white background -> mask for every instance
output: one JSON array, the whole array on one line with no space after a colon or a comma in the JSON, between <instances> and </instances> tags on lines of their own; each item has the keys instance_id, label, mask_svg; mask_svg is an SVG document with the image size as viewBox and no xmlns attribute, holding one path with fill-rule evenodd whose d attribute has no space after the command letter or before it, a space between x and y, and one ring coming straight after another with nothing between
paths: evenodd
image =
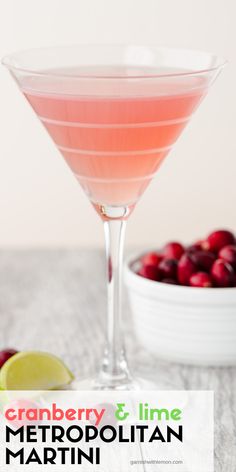
<instances>
[{"instance_id":1,"label":"white background","mask_svg":"<svg viewBox=\"0 0 236 472\"><path fill-rule=\"evenodd\" d=\"M129 222L127 236L128 243L134 245L157 246L167 239L179 238L187 241L201 236L215 227L227 226L236 229L236 137L235 109L236 97L236 0L19 0L0 0L0 56L24 48L63 44L94 42L108 42L142 44L155 43L168 46L202 49L222 55L229 59L229 64L217 80L209 94L142 199ZM56 246L99 245L103 243L102 225L74 178L5 69L0 67L0 246Z\"/></svg>"}]
</instances>

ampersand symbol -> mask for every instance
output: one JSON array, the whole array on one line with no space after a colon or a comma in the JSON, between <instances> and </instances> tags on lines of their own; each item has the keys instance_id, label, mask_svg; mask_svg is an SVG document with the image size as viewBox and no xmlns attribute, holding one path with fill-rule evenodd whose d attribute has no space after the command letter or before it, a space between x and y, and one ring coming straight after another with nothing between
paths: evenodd
<instances>
[{"instance_id":1,"label":"ampersand symbol","mask_svg":"<svg viewBox=\"0 0 236 472\"><path fill-rule=\"evenodd\" d=\"M115 416L117 420L124 421L129 415L129 413L124 411L125 405L125 403L117 403L117 409L115 413Z\"/></svg>"}]
</instances>

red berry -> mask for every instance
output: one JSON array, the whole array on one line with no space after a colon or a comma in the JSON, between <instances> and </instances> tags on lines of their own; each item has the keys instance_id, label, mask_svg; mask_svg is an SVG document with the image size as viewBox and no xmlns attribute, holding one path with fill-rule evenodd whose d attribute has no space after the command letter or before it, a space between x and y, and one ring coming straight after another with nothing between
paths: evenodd
<instances>
[{"instance_id":1,"label":"red berry","mask_svg":"<svg viewBox=\"0 0 236 472\"><path fill-rule=\"evenodd\" d=\"M179 260L183 253L184 253L184 249L183 245L177 242L168 242L170 243L166 244L163 250L163 256L168 259L175 259Z\"/></svg>"},{"instance_id":2,"label":"red berry","mask_svg":"<svg viewBox=\"0 0 236 472\"><path fill-rule=\"evenodd\" d=\"M202 240L201 245L201 249L207 251L211 250L210 245L208 241L209 240Z\"/></svg>"},{"instance_id":3,"label":"red berry","mask_svg":"<svg viewBox=\"0 0 236 472\"><path fill-rule=\"evenodd\" d=\"M221 249L222 248L227 245L231 245L235 243L235 238L232 232L231 232L227 230L219 230L212 233L208 236L207 241L209 245L208 250L218 253Z\"/></svg>"},{"instance_id":4,"label":"red berry","mask_svg":"<svg viewBox=\"0 0 236 472\"><path fill-rule=\"evenodd\" d=\"M151 280L158 281L160 280L160 273L159 268L153 265L146 265L142 267L141 267L138 273L138 275L139 275L146 278Z\"/></svg>"},{"instance_id":5,"label":"red berry","mask_svg":"<svg viewBox=\"0 0 236 472\"><path fill-rule=\"evenodd\" d=\"M141 258L141 261L142 265L152 265L157 266L160 262L162 260L162 256L155 252L150 252L146 254Z\"/></svg>"},{"instance_id":6,"label":"red berry","mask_svg":"<svg viewBox=\"0 0 236 472\"><path fill-rule=\"evenodd\" d=\"M177 275L177 273L178 261L175 259L164 259L160 262L159 267L159 269L161 277L164 278L171 278L175 279Z\"/></svg>"},{"instance_id":7,"label":"red berry","mask_svg":"<svg viewBox=\"0 0 236 472\"><path fill-rule=\"evenodd\" d=\"M18 352L19 351L17 351L13 349L6 349L1 351L0 352L0 369L3 366L8 359Z\"/></svg>"},{"instance_id":8,"label":"red berry","mask_svg":"<svg viewBox=\"0 0 236 472\"><path fill-rule=\"evenodd\" d=\"M178 283L175 279L169 278L165 278L160 282L168 284L178 285Z\"/></svg>"},{"instance_id":9,"label":"red berry","mask_svg":"<svg viewBox=\"0 0 236 472\"><path fill-rule=\"evenodd\" d=\"M191 254L186 253L184 254L183 254L178 264L178 280L181 285L189 285L189 281L192 274L196 272L197 272L197 267L193 259Z\"/></svg>"},{"instance_id":10,"label":"red berry","mask_svg":"<svg viewBox=\"0 0 236 472\"><path fill-rule=\"evenodd\" d=\"M214 263L211 270L211 274L214 284L218 287L229 287L234 285L234 272L232 266L228 263L224 261L221 259L217 259Z\"/></svg>"},{"instance_id":11,"label":"red berry","mask_svg":"<svg viewBox=\"0 0 236 472\"><path fill-rule=\"evenodd\" d=\"M213 253L209 251L204 251L200 250L202 251L195 251L192 255L193 260L200 270L205 271L210 271L213 264L216 259L216 255Z\"/></svg>"},{"instance_id":12,"label":"red berry","mask_svg":"<svg viewBox=\"0 0 236 472\"><path fill-rule=\"evenodd\" d=\"M187 247L186 252L190 254L193 254L198 251L202 249L200 247L196 247L193 243L193 245L189 245L191 246Z\"/></svg>"},{"instance_id":13,"label":"red berry","mask_svg":"<svg viewBox=\"0 0 236 472\"><path fill-rule=\"evenodd\" d=\"M193 253L197 251L200 251L204 249L204 243L206 243L202 240L200 240L196 242L191 245L187 248L187 252Z\"/></svg>"},{"instance_id":14,"label":"red berry","mask_svg":"<svg viewBox=\"0 0 236 472\"><path fill-rule=\"evenodd\" d=\"M190 280L190 285L193 287L198 287L207 288L212 287L212 280L209 274L208 274L204 272L198 272L196 273L191 275Z\"/></svg>"},{"instance_id":15,"label":"red berry","mask_svg":"<svg viewBox=\"0 0 236 472\"><path fill-rule=\"evenodd\" d=\"M220 258L227 262L236 270L236 245L229 245L222 248L219 253L219 258Z\"/></svg>"}]
</instances>

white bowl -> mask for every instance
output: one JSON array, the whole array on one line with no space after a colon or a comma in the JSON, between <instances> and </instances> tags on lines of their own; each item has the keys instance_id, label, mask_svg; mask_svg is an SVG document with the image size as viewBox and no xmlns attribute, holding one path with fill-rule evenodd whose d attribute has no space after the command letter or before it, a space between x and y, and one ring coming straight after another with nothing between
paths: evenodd
<instances>
[{"instance_id":1,"label":"white bowl","mask_svg":"<svg viewBox=\"0 0 236 472\"><path fill-rule=\"evenodd\" d=\"M133 317L134 327L139 343L154 355L167 360L189 364L219 366L236 365L236 288L196 288L166 284L146 279L136 274L135 270L140 254L128 259L125 265L125 281L128 291Z\"/></svg>"}]
</instances>

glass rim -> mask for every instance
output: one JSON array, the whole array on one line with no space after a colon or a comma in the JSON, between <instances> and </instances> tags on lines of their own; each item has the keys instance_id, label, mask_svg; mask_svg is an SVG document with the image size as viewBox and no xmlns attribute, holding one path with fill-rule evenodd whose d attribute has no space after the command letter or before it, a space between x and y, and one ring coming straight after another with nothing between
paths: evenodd
<instances>
[{"instance_id":1,"label":"glass rim","mask_svg":"<svg viewBox=\"0 0 236 472\"><path fill-rule=\"evenodd\" d=\"M31 74L36 76L77 79L112 80L139 80L152 79L185 77L198 75L202 75L222 69L228 62L226 58L204 51L195 49L179 47L175 48L163 46L158 46L153 44L147 45L120 43L112 43L108 44L102 43L80 43L71 45L51 46L24 49L13 52L2 57L1 64L9 69L20 73ZM128 76L126 75L110 75L106 74L102 75L94 74L76 74L70 75L68 74L55 72L49 69L49 71L43 70L37 70L34 68L17 65L13 62L16 57L21 54L45 52L53 51L66 50L78 48L87 48L126 48L131 47L151 49L164 53L167 52L193 54L201 54L207 56L213 60L217 60L219 63L210 67L198 68L192 70L188 70L180 72L161 73L157 74L153 73L149 73L144 75L136 74Z\"/></svg>"}]
</instances>

